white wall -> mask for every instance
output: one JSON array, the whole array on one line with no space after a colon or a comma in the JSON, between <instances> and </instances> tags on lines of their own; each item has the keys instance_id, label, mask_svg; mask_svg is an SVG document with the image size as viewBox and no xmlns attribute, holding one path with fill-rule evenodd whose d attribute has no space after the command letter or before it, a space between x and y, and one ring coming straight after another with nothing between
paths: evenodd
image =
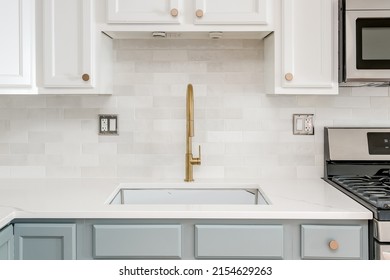
<instances>
[{"instance_id":1,"label":"white wall","mask_svg":"<svg viewBox=\"0 0 390 280\"><path fill-rule=\"evenodd\" d=\"M185 94L187 82L194 84L195 102L195 125L194 152L198 144L202 145L203 165L194 167L194 178L256 178L273 177L296 178L318 178L322 175L323 163L323 126L390 126L389 114L390 102L389 88L343 88L338 96L272 96L263 93L263 41L251 40L157 40L124 40L115 42L115 94L110 96L0 96L0 177L116 177L143 178L184 178L185 128ZM315 136L292 136L292 113L315 113ZM97 136L98 113L119 114L119 136Z\"/></svg>"}]
</instances>

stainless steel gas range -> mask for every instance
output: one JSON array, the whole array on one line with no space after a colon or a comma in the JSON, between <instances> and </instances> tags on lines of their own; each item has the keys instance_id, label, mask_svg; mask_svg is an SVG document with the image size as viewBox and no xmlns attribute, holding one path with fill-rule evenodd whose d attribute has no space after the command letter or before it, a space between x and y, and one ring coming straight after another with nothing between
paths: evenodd
<instances>
[{"instance_id":1,"label":"stainless steel gas range","mask_svg":"<svg viewBox=\"0 0 390 280\"><path fill-rule=\"evenodd\" d=\"M325 168L324 179L331 184L373 212L374 220L369 222L369 245L370 259L390 259L390 128L347 128L325 127Z\"/></svg>"}]
</instances>

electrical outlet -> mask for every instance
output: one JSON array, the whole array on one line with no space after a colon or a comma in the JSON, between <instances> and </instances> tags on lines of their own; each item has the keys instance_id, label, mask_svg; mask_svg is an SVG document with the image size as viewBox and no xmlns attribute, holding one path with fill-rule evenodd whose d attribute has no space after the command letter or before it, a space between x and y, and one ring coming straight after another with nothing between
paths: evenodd
<instances>
[{"instance_id":1,"label":"electrical outlet","mask_svg":"<svg viewBox=\"0 0 390 280\"><path fill-rule=\"evenodd\" d=\"M102 135L118 135L117 116L118 115L99 115L99 134Z\"/></svg>"},{"instance_id":2,"label":"electrical outlet","mask_svg":"<svg viewBox=\"0 0 390 280\"><path fill-rule=\"evenodd\" d=\"M314 114L293 114L293 134L296 135L314 135Z\"/></svg>"},{"instance_id":3,"label":"electrical outlet","mask_svg":"<svg viewBox=\"0 0 390 280\"><path fill-rule=\"evenodd\" d=\"M108 119L106 118L101 118L100 121L100 132L107 132L108 130Z\"/></svg>"}]
</instances>

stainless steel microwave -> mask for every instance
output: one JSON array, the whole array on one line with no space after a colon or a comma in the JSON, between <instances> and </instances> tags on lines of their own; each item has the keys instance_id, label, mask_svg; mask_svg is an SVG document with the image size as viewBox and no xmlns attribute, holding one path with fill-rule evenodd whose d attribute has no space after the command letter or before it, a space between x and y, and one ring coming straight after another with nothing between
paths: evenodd
<instances>
[{"instance_id":1,"label":"stainless steel microwave","mask_svg":"<svg viewBox=\"0 0 390 280\"><path fill-rule=\"evenodd\" d=\"M340 59L340 82L390 82L390 0L340 0L340 47L339 51Z\"/></svg>"}]
</instances>

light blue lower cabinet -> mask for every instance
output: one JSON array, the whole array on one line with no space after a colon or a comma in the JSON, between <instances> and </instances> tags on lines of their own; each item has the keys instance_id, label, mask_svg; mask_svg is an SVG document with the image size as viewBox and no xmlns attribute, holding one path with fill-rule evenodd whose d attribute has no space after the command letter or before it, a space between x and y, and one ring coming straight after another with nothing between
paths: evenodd
<instances>
[{"instance_id":1,"label":"light blue lower cabinet","mask_svg":"<svg viewBox=\"0 0 390 280\"><path fill-rule=\"evenodd\" d=\"M93 240L94 258L132 258L143 259L147 258L162 259L180 259L182 255L181 225L93 225Z\"/></svg>"},{"instance_id":2,"label":"light blue lower cabinet","mask_svg":"<svg viewBox=\"0 0 390 280\"><path fill-rule=\"evenodd\" d=\"M1 230L0 231L0 260L12 260L14 257L14 242L13 227L14 226L10 225Z\"/></svg>"},{"instance_id":3,"label":"light blue lower cabinet","mask_svg":"<svg viewBox=\"0 0 390 280\"><path fill-rule=\"evenodd\" d=\"M15 226L14 236L15 240L15 259L26 260L71 260L76 259L76 224L58 224L44 223L40 224L36 223L17 223Z\"/></svg>"},{"instance_id":4,"label":"light blue lower cabinet","mask_svg":"<svg viewBox=\"0 0 390 280\"><path fill-rule=\"evenodd\" d=\"M282 225L195 225L195 257L199 259L284 259L284 237Z\"/></svg>"},{"instance_id":5,"label":"light blue lower cabinet","mask_svg":"<svg viewBox=\"0 0 390 280\"><path fill-rule=\"evenodd\" d=\"M302 225L301 230L301 255L302 259L363 259L363 226L357 226L327 225Z\"/></svg>"},{"instance_id":6,"label":"light blue lower cabinet","mask_svg":"<svg viewBox=\"0 0 390 280\"><path fill-rule=\"evenodd\" d=\"M54 259L78 259L82 260L103 259L246 259L285 259L289 260L306 259L368 259L368 220L274 220L206 219L79 219L50 221L40 220L31 220L16 221L12 230L12 225L0 230L0 259L12 259L12 248L14 239L14 259L36 259L41 260Z\"/></svg>"}]
</instances>

